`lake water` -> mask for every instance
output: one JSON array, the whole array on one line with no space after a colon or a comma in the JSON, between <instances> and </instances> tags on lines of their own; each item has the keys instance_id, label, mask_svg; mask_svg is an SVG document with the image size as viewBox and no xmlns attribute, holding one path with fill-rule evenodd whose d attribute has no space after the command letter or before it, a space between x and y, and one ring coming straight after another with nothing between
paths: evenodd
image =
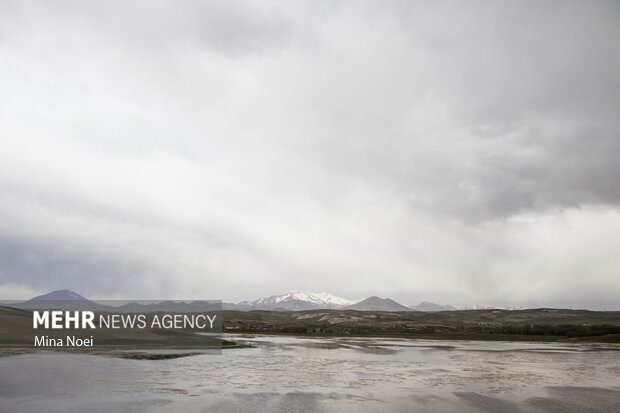
<instances>
[{"instance_id":1,"label":"lake water","mask_svg":"<svg viewBox=\"0 0 620 413\"><path fill-rule=\"evenodd\" d=\"M234 340L254 344L254 348L224 350L221 355L200 355L168 360L132 360L82 354L34 353L0 358L0 412L105 412L168 412L172 411L221 412L604 412L620 412L620 347L611 345L574 345L568 344L444 341L393 339L308 339L285 337L233 337Z\"/></svg>"}]
</instances>

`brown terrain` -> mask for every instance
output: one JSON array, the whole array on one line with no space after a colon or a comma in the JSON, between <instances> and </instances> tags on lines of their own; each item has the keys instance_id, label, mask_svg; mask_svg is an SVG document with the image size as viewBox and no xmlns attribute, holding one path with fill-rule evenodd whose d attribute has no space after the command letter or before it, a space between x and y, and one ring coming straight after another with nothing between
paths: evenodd
<instances>
[{"instance_id":1,"label":"brown terrain","mask_svg":"<svg viewBox=\"0 0 620 413\"><path fill-rule=\"evenodd\" d=\"M424 338L499 340L503 339L548 340L553 341L562 340L620 342L620 312L609 312L542 308L525 310L476 310L425 312L410 311L402 312L379 312L344 310L318 310L290 312L274 311L224 311L224 331L244 333L281 333L315 335L340 335L405 336Z\"/></svg>"}]
</instances>

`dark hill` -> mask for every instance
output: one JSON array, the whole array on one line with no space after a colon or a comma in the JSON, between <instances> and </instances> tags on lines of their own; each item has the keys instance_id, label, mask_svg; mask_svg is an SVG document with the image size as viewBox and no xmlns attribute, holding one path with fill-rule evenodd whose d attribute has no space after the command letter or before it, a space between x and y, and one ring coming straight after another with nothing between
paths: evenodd
<instances>
[{"instance_id":1,"label":"dark hill","mask_svg":"<svg viewBox=\"0 0 620 413\"><path fill-rule=\"evenodd\" d=\"M361 301L346 308L350 310L365 311L412 311L410 308L400 304L389 298L383 299L375 296L371 296Z\"/></svg>"}]
</instances>

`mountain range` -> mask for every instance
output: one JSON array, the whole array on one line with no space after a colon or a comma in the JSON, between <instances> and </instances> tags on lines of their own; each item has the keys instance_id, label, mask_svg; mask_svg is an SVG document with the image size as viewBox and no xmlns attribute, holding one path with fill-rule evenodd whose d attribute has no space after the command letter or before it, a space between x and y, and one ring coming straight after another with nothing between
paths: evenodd
<instances>
[{"instance_id":1,"label":"mountain range","mask_svg":"<svg viewBox=\"0 0 620 413\"><path fill-rule=\"evenodd\" d=\"M283 310L292 311L322 309L343 309L355 303L355 301L348 300L325 292L321 293L312 293L296 291L289 293L262 298L252 301L243 301L237 304L226 303L225 309L248 310Z\"/></svg>"},{"instance_id":2,"label":"mountain range","mask_svg":"<svg viewBox=\"0 0 620 413\"><path fill-rule=\"evenodd\" d=\"M321 293L313 293L296 291L280 295L276 295L259 299L252 301L243 301L237 304L231 303L223 303L223 309L248 311L253 310L298 311L303 310L326 309L346 309L362 311L421 311L425 312L442 311L453 311L458 309L450 305L441 305L429 302L423 302L417 305L407 306L401 304L389 298L381 298L373 296L357 301L345 299L325 292Z\"/></svg>"},{"instance_id":3,"label":"mountain range","mask_svg":"<svg viewBox=\"0 0 620 413\"><path fill-rule=\"evenodd\" d=\"M422 311L426 312L441 311L452 311L458 309L449 305L440 305L428 302L424 302L413 306L405 306L389 298L381 298L374 296L358 301L349 300L325 292L321 293L314 293L295 291L279 295L275 295L258 299L253 301L243 301L239 303L222 303L222 309L229 310L251 311L256 310L283 311L297 311L321 309L347 309L361 311ZM59 290L35 297L30 300L10 305L13 307L25 309L52 308L53 307L71 310L110 310L132 312L171 311L205 311L212 310L219 306L219 302L207 301L142 301L128 302L119 306L115 306L91 301L81 295L70 290Z\"/></svg>"},{"instance_id":4,"label":"mountain range","mask_svg":"<svg viewBox=\"0 0 620 413\"><path fill-rule=\"evenodd\" d=\"M142 312L166 311L171 312L175 311L182 312L216 311L221 308L220 301L205 301L201 300L186 302L170 300L166 301L138 300L124 303L119 300L102 300L102 302L97 302L89 300L81 295L70 290L58 290L46 294L34 297L27 301L7 304L8 306L16 308L32 310L39 309L58 309L76 311L84 311L88 310L95 311Z\"/></svg>"}]
</instances>

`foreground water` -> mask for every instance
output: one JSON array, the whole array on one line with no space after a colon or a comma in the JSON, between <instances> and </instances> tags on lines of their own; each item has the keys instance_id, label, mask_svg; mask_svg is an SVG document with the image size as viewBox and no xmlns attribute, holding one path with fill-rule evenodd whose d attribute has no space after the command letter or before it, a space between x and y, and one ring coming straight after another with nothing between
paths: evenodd
<instances>
[{"instance_id":1,"label":"foreground water","mask_svg":"<svg viewBox=\"0 0 620 413\"><path fill-rule=\"evenodd\" d=\"M460 342L395 339L307 339L284 337L234 338L256 346L252 348L225 350L222 355L201 355L169 360L131 360L82 354L34 353L0 358L0 412L105 412L166 412L171 411L228 412L547 412L620 412L620 353L618 346L532 343Z\"/></svg>"}]
</instances>

